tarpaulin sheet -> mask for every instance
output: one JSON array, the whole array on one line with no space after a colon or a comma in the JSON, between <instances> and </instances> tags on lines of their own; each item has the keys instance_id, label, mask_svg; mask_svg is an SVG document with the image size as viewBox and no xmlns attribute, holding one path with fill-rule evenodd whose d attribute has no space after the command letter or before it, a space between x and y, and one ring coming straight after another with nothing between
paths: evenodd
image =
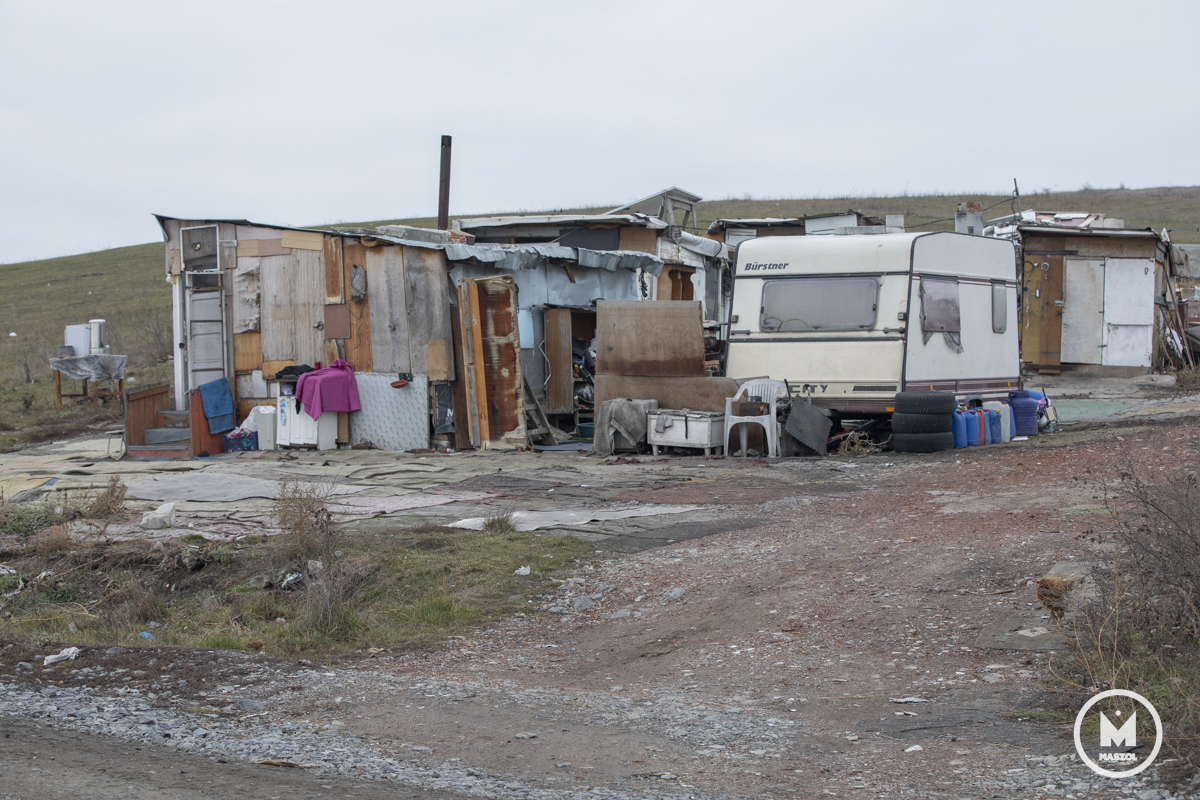
<instances>
[{"instance_id":1,"label":"tarpaulin sheet","mask_svg":"<svg viewBox=\"0 0 1200 800\"><path fill-rule=\"evenodd\" d=\"M161 501L208 501L221 502L241 500L251 498L277 498L282 483L231 473L200 473L162 476L135 485L129 488L127 495L133 498ZM341 485L334 485L329 488L329 494L334 495L362 492L365 487Z\"/></svg>"},{"instance_id":2,"label":"tarpaulin sheet","mask_svg":"<svg viewBox=\"0 0 1200 800\"><path fill-rule=\"evenodd\" d=\"M73 380L87 380L95 382L123 380L127 356L123 355L97 354L93 355L49 359L50 368Z\"/></svg>"},{"instance_id":3,"label":"tarpaulin sheet","mask_svg":"<svg viewBox=\"0 0 1200 800\"><path fill-rule=\"evenodd\" d=\"M514 511L511 516L512 522L518 531L533 531L541 528L584 525L590 522L616 520L637 517L675 514L696 510L698 506L654 505L644 505L636 508L612 511L572 510L526 511ZM482 530L487 518L471 518L457 521L448 525L450 527L472 530Z\"/></svg>"}]
</instances>

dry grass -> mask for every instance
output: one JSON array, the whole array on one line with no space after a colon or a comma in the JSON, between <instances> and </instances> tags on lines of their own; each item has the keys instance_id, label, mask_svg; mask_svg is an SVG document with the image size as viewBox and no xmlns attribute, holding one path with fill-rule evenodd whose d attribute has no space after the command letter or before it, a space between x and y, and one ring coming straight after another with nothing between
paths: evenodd
<instances>
[{"instance_id":1,"label":"dry grass","mask_svg":"<svg viewBox=\"0 0 1200 800\"><path fill-rule=\"evenodd\" d=\"M1089 578L1097 593L1091 598L1074 598L1074 613L1068 639L1072 651L1059 666L1062 685L1077 705L1098 691L1111 688L1129 689L1147 697L1157 710L1164 724L1164 751L1175 759L1168 770L1178 779L1200 772L1200 479L1193 470L1144 477L1129 466L1114 490L1100 484L1115 527L1096 539L1115 545L1112 560L1097 567ZM1153 730L1138 731L1153 739Z\"/></svg>"},{"instance_id":2,"label":"dry grass","mask_svg":"<svg viewBox=\"0 0 1200 800\"><path fill-rule=\"evenodd\" d=\"M106 520L121 516L124 512L124 501L128 487L123 482L118 475L113 474L110 478L106 488L98 494L87 507L85 514L89 519L100 520Z\"/></svg>"},{"instance_id":3,"label":"dry grass","mask_svg":"<svg viewBox=\"0 0 1200 800\"><path fill-rule=\"evenodd\" d=\"M516 533L517 529L513 521L513 515L511 511L504 511L488 517L484 522L480 532L494 536L501 536Z\"/></svg>"},{"instance_id":4,"label":"dry grass","mask_svg":"<svg viewBox=\"0 0 1200 800\"><path fill-rule=\"evenodd\" d=\"M34 551L38 556L40 560L44 560L51 555L72 550L74 545L68 529L68 524L64 523L46 528L32 537L32 544Z\"/></svg>"},{"instance_id":5,"label":"dry grass","mask_svg":"<svg viewBox=\"0 0 1200 800\"><path fill-rule=\"evenodd\" d=\"M838 454L846 456L855 457L870 455L881 452L882 447L870 437L868 433L860 431L855 431L846 436L838 446Z\"/></svg>"},{"instance_id":6,"label":"dry grass","mask_svg":"<svg viewBox=\"0 0 1200 800\"><path fill-rule=\"evenodd\" d=\"M1175 386L1178 390L1188 393L1200 392L1200 370L1193 368L1182 368L1175 372L1176 381Z\"/></svg>"}]
</instances>

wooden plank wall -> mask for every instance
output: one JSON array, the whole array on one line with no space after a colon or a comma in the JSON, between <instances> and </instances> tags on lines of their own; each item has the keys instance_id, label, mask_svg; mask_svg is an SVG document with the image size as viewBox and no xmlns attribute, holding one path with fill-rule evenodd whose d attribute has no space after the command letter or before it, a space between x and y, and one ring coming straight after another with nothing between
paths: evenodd
<instances>
[{"instance_id":1,"label":"wooden plank wall","mask_svg":"<svg viewBox=\"0 0 1200 800\"><path fill-rule=\"evenodd\" d=\"M448 267L443 251L412 247L397 247L402 251L408 330L409 371L428 375L431 381L446 381L454 379L453 356L453 341L449 311L449 292Z\"/></svg>"},{"instance_id":2,"label":"wooden plank wall","mask_svg":"<svg viewBox=\"0 0 1200 800\"><path fill-rule=\"evenodd\" d=\"M367 274L368 294L372 297L370 335L373 371L383 373L412 372L408 344L409 334L402 247L374 247L365 249L365 269Z\"/></svg>"},{"instance_id":3,"label":"wooden plank wall","mask_svg":"<svg viewBox=\"0 0 1200 800\"><path fill-rule=\"evenodd\" d=\"M128 390L125 395L125 415L126 445L131 446L145 446L145 429L160 427L159 412L169 410L172 397L172 390L169 381L133 390Z\"/></svg>"},{"instance_id":4,"label":"wooden plank wall","mask_svg":"<svg viewBox=\"0 0 1200 800\"><path fill-rule=\"evenodd\" d=\"M352 303L349 295L350 273L353 266L357 265L365 267L365 247L350 240L344 240L342 249L343 281L346 302L350 313L350 335L344 342L343 358L359 372L372 372L374 367L371 349L370 296L371 290L369 276L366 296L361 304Z\"/></svg>"}]
</instances>

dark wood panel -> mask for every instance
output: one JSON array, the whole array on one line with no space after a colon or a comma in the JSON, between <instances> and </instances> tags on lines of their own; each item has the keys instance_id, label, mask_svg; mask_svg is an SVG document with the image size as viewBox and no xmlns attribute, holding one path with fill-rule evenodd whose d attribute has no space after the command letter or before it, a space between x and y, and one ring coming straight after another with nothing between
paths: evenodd
<instances>
[{"instance_id":1,"label":"dark wood panel","mask_svg":"<svg viewBox=\"0 0 1200 800\"><path fill-rule=\"evenodd\" d=\"M545 352L548 372L546 386L546 411L550 414L567 414L573 412L574 379L572 365L572 313L570 309L555 308L544 311L545 338Z\"/></svg>"},{"instance_id":2,"label":"dark wood panel","mask_svg":"<svg viewBox=\"0 0 1200 800\"><path fill-rule=\"evenodd\" d=\"M349 297L350 275L352 267L356 265L365 268L365 248L358 244L344 244L342 248L342 260L349 322L349 334L344 341L345 360L360 372L373 372L370 330L370 301L371 285L367 286L367 295L361 304L352 302Z\"/></svg>"}]
</instances>

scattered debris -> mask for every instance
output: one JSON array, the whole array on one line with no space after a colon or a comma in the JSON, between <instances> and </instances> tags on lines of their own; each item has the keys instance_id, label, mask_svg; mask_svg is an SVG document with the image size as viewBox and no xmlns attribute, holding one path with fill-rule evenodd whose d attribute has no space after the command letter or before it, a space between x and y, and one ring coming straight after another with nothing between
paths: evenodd
<instances>
[{"instance_id":1,"label":"scattered debris","mask_svg":"<svg viewBox=\"0 0 1200 800\"><path fill-rule=\"evenodd\" d=\"M43 662L44 667L61 661L70 660L75 660L82 651L77 647L67 647L58 653L53 655L46 656Z\"/></svg>"}]
</instances>

